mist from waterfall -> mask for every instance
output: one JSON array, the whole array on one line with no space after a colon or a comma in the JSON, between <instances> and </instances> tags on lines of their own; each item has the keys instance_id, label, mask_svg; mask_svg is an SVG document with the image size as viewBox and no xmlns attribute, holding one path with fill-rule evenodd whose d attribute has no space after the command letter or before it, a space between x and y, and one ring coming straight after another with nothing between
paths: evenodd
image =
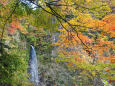
<instances>
[{"instance_id":1,"label":"mist from waterfall","mask_svg":"<svg viewBox=\"0 0 115 86\"><path fill-rule=\"evenodd\" d=\"M34 47L31 45L30 53L29 66L29 70L28 70L30 74L29 80L33 83L34 83L34 86L38 86L39 81L38 70L38 66L36 54Z\"/></svg>"}]
</instances>

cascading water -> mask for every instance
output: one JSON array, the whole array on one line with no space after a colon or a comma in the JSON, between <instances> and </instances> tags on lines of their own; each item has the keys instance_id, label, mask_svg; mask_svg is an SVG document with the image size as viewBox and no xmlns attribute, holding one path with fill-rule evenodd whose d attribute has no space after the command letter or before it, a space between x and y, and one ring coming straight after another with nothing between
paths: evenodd
<instances>
[{"instance_id":1,"label":"cascading water","mask_svg":"<svg viewBox=\"0 0 115 86\"><path fill-rule=\"evenodd\" d=\"M29 70L28 70L30 74L29 80L33 83L34 83L34 86L38 86L39 81L38 70L38 66L36 54L34 47L31 45L30 53L29 66Z\"/></svg>"}]
</instances>

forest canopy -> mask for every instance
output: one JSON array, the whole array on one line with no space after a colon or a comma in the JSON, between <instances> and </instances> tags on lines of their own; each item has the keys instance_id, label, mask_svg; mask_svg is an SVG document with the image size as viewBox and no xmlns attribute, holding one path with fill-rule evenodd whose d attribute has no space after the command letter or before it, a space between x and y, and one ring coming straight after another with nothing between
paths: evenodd
<instances>
[{"instance_id":1,"label":"forest canopy","mask_svg":"<svg viewBox=\"0 0 115 86\"><path fill-rule=\"evenodd\" d=\"M39 76L40 80L40 84L44 86L115 86L115 1L113 0L0 0L0 86L33 86L33 82L32 84L27 77L29 77L28 70L29 55L30 45L34 45L37 55Z\"/></svg>"}]
</instances>

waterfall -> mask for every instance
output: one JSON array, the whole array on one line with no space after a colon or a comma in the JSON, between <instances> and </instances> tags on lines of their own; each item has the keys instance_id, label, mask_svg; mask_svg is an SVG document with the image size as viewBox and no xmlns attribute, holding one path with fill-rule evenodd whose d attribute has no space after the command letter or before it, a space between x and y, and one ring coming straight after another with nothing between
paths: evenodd
<instances>
[{"instance_id":1,"label":"waterfall","mask_svg":"<svg viewBox=\"0 0 115 86\"><path fill-rule=\"evenodd\" d=\"M33 83L34 83L34 86L38 86L39 81L38 72L38 66L36 54L34 47L31 45L30 53L29 66L29 70L28 70L30 74L29 80Z\"/></svg>"}]
</instances>

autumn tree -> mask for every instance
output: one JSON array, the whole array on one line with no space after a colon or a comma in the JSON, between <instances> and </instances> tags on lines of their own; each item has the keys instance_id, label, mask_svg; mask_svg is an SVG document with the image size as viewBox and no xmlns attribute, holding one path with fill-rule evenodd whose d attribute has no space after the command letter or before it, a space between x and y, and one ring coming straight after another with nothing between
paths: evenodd
<instances>
[{"instance_id":1,"label":"autumn tree","mask_svg":"<svg viewBox=\"0 0 115 86\"><path fill-rule=\"evenodd\" d=\"M34 0L1 0L0 3L0 25L1 31L0 29L1 49L1 59L5 55L4 52L10 52L5 51L5 47L4 45L7 40L11 40L10 41L14 46L13 40L13 36L18 33L16 32L18 31L22 34L35 36L38 37L38 34L34 33L34 31L36 32L45 28L51 32L58 30L60 34L59 36L60 38L58 42L53 44L56 46L60 46L57 48L59 49L58 56L56 59L57 62L61 62L66 63L69 70L74 71L78 71L80 77L86 76L85 77L90 83L90 81L94 82L90 84L96 85L95 84L95 83L102 79L104 79L115 80L114 73L114 66L115 61L114 54L114 41L115 33L114 35L115 27L114 25L115 21L115 15L110 13L113 13L114 0L109 1L107 0L44 0L38 0L40 1ZM29 32L28 29L29 26L32 26L32 28L37 28L33 31ZM38 38L34 38L30 37L32 42L34 42L36 46L37 45L35 41ZM16 44L15 46L11 47L16 49L18 45ZM76 80L76 78L73 79ZM82 80L84 80L83 77ZM111 6L112 3L112 8ZM98 79L100 80L95 80Z\"/></svg>"}]
</instances>

